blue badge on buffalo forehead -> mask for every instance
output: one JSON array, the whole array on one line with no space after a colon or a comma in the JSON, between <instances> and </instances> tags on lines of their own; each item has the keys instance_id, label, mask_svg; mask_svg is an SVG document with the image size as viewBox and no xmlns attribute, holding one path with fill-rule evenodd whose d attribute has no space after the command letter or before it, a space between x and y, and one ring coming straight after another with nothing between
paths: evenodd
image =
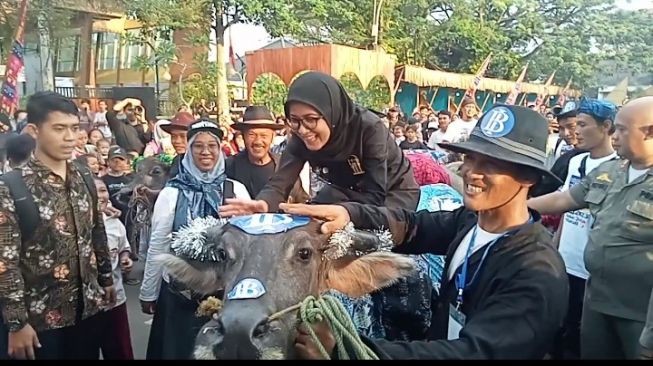
<instances>
[{"instance_id":1,"label":"blue badge on buffalo forehead","mask_svg":"<svg viewBox=\"0 0 653 366\"><path fill-rule=\"evenodd\" d=\"M252 235L275 234L284 232L299 227L307 225L312 220L308 217L283 214L277 214L268 213L264 214L256 214L248 216L235 217L230 219L229 223L247 233Z\"/></svg>"},{"instance_id":2,"label":"blue badge on buffalo forehead","mask_svg":"<svg viewBox=\"0 0 653 366\"><path fill-rule=\"evenodd\" d=\"M265 287L263 285L259 280L252 278L245 278L236 284L233 288L227 295L228 300L255 299L256 299L262 296L266 293Z\"/></svg>"},{"instance_id":3,"label":"blue badge on buffalo forehead","mask_svg":"<svg viewBox=\"0 0 653 366\"><path fill-rule=\"evenodd\" d=\"M505 107L496 107L485 113L480 123L480 129L483 134L488 137L495 138L503 137L509 134L513 130L515 123L514 113L509 109Z\"/></svg>"}]
</instances>

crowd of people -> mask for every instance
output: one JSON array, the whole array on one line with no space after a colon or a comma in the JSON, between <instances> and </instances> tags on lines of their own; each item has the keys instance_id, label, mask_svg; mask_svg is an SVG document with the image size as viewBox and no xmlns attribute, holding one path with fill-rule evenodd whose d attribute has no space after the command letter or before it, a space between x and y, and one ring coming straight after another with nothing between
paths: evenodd
<instances>
[{"instance_id":1,"label":"crowd of people","mask_svg":"<svg viewBox=\"0 0 653 366\"><path fill-rule=\"evenodd\" d=\"M352 221L358 229L390 228L397 253L445 256L439 296L429 300L432 315L425 338L404 340L362 338L379 357L396 359L473 358L633 359L653 357L653 289L650 245L653 239L653 98L639 98L620 108L606 101L587 98L552 107L495 105L483 112L472 99L464 99L457 111L434 111L423 105L408 117L395 105L383 117L353 102L338 80L316 71L299 76L290 86L283 116L275 116L264 106L252 106L228 123L212 121L205 100L195 110L183 108L170 120L147 121L141 100L131 98L110 103L100 101L94 111L89 100L77 104L53 92L40 92L30 97L25 111L18 111L7 125L6 161L0 181L0 298L4 329L0 329L0 358L87 359L133 359L123 284L139 286L142 312L154 315L147 351L147 359L187 359L192 355L195 336L205 320L194 315L203 295L171 277L154 257L170 252L174 234L195 219L281 211L323 219L322 233L332 233ZM458 177L465 206L453 211L416 211L420 200L421 170L430 168L414 164L409 151L442 151L440 166L448 182ZM138 247L129 241L133 223L125 215L133 206L129 196L146 191L150 208L149 230L142 231ZM166 184L158 190L139 177L139 162L152 156L165 165ZM299 358L318 358L319 348L301 326L295 347ZM328 324L312 325L326 350L332 352L336 343ZM129 276L135 260L146 262L143 280ZM458 161L458 171L441 165Z\"/></svg>"}]
</instances>

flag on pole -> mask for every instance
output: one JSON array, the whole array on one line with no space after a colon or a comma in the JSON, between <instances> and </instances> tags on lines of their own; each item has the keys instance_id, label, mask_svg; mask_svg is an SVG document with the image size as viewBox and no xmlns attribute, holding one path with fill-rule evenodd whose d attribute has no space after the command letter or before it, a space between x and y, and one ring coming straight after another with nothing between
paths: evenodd
<instances>
[{"instance_id":1,"label":"flag on pole","mask_svg":"<svg viewBox=\"0 0 653 366\"><path fill-rule=\"evenodd\" d=\"M505 102L505 104L512 105L514 105L520 93L521 89L521 85L525 77L529 64L528 62L523 68L516 82L508 96Z\"/></svg>"},{"instance_id":2,"label":"flag on pole","mask_svg":"<svg viewBox=\"0 0 653 366\"><path fill-rule=\"evenodd\" d=\"M552 74L550 76L545 83L544 88L544 94L538 94L538 96L536 100L536 108L539 108L540 105L544 104L547 99L549 96L549 91L548 93L549 88L551 85L557 70L554 70Z\"/></svg>"},{"instance_id":3,"label":"flag on pole","mask_svg":"<svg viewBox=\"0 0 653 366\"><path fill-rule=\"evenodd\" d=\"M463 99L468 98L475 99L475 94L479 86L481 81L489 66L492 57L492 53L490 53L483 62L476 74L473 80L473 84L467 90Z\"/></svg>"},{"instance_id":4,"label":"flag on pole","mask_svg":"<svg viewBox=\"0 0 653 366\"><path fill-rule=\"evenodd\" d=\"M235 63L235 55L233 45L232 33L232 29L229 29L229 56L230 62L235 71L236 68Z\"/></svg>"},{"instance_id":5,"label":"flag on pole","mask_svg":"<svg viewBox=\"0 0 653 366\"><path fill-rule=\"evenodd\" d=\"M479 69L475 75L472 85L468 88L460 102L456 107L455 114L458 114L464 100L469 98L470 99L475 100L475 94L479 86L482 79L488 68L491 61L492 53L490 53L483 62Z\"/></svg>"},{"instance_id":6,"label":"flag on pole","mask_svg":"<svg viewBox=\"0 0 653 366\"><path fill-rule=\"evenodd\" d=\"M561 106L564 106L567 97L567 93L571 85L573 78L574 77L570 78L568 82L562 91L560 92L557 104Z\"/></svg>"},{"instance_id":7,"label":"flag on pole","mask_svg":"<svg viewBox=\"0 0 653 366\"><path fill-rule=\"evenodd\" d=\"M11 50L6 64L6 68L4 78L0 92L0 112L8 116L12 115L18 106L19 99L17 85L18 78L24 66L24 34L27 11L27 0L22 0L20 7L20 16Z\"/></svg>"}]
</instances>

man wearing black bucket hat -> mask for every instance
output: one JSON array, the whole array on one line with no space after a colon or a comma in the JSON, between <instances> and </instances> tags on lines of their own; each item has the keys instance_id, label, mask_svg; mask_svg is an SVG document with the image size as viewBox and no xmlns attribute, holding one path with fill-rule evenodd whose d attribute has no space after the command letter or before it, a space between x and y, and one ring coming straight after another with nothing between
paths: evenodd
<instances>
[{"instance_id":1,"label":"man wearing black bucket hat","mask_svg":"<svg viewBox=\"0 0 653 366\"><path fill-rule=\"evenodd\" d=\"M499 105L485 113L466 142L439 144L444 148L466 155L461 169L464 182L464 207L452 212L418 212L352 203L328 206L282 205L282 209L289 213L307 215L326 220L321 230L327 234L342 228L350 221L359 229L391 228L396 246L393 251L410 254L430 253L447 256L439 299L432 304L433 316L427 342L397 342L364 339L380 358L410 359L541 359L547 353L564 318L567 306L568 284L562 259L551 243L551 237L540 223L540 215L526 206L530 189L550 173L544 168L548 124L536 111L522 107ZM301 325L296 343L299 355L309 359L319 354L307 333L306 325ZM328 326L321 323L314 326L322 343L331 351L333 337Z\"/></svg>"}]
</instances>

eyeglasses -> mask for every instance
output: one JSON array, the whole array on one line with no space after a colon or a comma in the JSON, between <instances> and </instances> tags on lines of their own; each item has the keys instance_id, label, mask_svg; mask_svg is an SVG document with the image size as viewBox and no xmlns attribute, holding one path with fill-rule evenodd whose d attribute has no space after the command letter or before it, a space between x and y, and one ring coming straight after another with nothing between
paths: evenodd
<instances>
[{"instance_id":1,"label":"eyeglasses","mask_svg":"<svg viewBox=\"0 0 653 366\"><path fill-rule=\"evenodd\" d=\"M216 152L220 150L220 145L216 144L211 144L207 145L201 144L195 144L195 143L191 145L192 150L198 153L201 153L207 150L210 152Z\"/></svg>"},{"instance_id":2,"label":"eyeglasses","mask_svg":"<svg viewBox=\"0 0 653 366\"><path fill-rule=\"evenodd\" d=\"M317 126L318 122L324 117L321 116L306 116L308 117L301 118L289 117L286 123L291 129L295 131L299 130L300 125L309 130L314 130Z\"/></svg>"}]
</instances>

